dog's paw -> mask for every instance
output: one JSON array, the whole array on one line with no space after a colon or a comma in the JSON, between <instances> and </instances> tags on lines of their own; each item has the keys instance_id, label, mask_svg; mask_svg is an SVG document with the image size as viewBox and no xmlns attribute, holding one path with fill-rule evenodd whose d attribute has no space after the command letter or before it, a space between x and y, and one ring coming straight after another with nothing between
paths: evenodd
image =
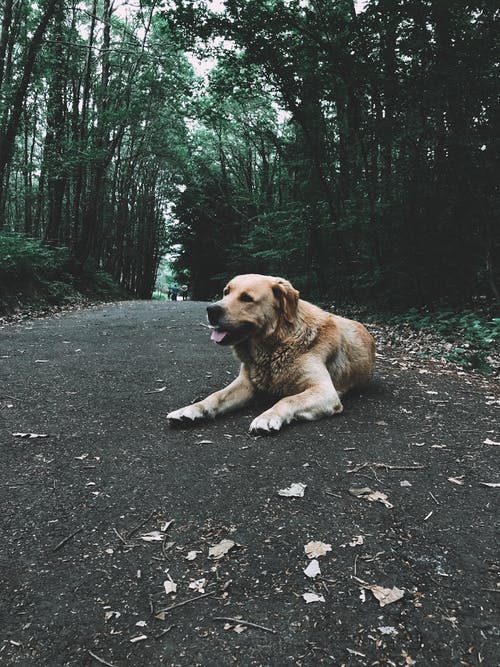
<instances>
[{"instance_id":1,"label":"dog's paw","mask_svg":"<svg viewBox=\"0 0 500 667\"><path fill-rule=\"evenodd\" d=\"M167 415L167 419L170 425L173 426L185 424L207 418L208 416L204 410L199 405L193 404L171 412Z\"/></svg>"},{"instance_id":2,"label":"dog's paw","mask_svg":"<svg viewBox=\"0 0 500 667\"><path fill-rule=\"evenodd\" d=\"M257 435L267 435L278 432L281 428L283 424L282 418L276 415L268 415L264 413L253 420L250 426L250 433Z\"/></svg>"}]
</instances>

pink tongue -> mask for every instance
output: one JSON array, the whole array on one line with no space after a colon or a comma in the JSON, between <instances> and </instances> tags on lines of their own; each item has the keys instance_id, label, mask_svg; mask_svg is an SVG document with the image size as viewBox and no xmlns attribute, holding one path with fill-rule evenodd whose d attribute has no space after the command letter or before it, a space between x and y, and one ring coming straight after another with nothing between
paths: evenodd
<instances>
[{"instance_id":1,"label":"pink tongue","mask_svg":"<svg viewBox=\"0 0 500 667\"><path fill-rule=\"evenodd\" d=\"M216 343L220 343L228 334L228 332L221 330L215 330L215 328L212 332L211 336L211 340L215 341Z\"/></svg>"}]
</instances>

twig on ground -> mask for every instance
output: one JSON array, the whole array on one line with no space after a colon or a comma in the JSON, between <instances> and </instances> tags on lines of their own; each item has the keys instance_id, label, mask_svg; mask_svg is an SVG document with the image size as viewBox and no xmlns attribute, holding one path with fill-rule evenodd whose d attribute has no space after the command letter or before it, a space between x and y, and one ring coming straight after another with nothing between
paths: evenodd
<instances>
[{"instance_id":1,"label":"twig on ground","mask_svg":"<svg viewBox=\"0 0 500 667\"><path fill-rule=\"evenodd\" d=\"M333 661L335 662L335 657L330 654L327 650L308 640L305 642L310 646L313 651L319 651L323 653L329 658Z\"/></svg>"},{"instance_id":2,"label":"twig on ground","mask_svg":"<svg viewBox=\"0 0 500 667\"><path fill-rule=\"evenodd\" d=\"M162 638L162 637L175 627L175 625L170 625L170 626L162 631L156 635L154 637L155 640Z\"/></svg>"},{"instance_id":3,"label":"twig on ground","mask_svg":"<svg viewBox=\"0 0 500 667\"><path fill-rule=\"evenodd\" d=\"M165 608L155 611L155 615L162 613L166 613L178 607L180 607L203 598L214 595L215 591L213 590L189 599L182 602L177 603Z\"/></svg>"},{"instance_id":4,"label":"twig on ground","mask_svg":"<svg viewBox=\"0 0 500 667\"><path fill-rule=\"evenodd\" d=\"M388 470L408 471L415 470L420 470L425 468L426 466L420 464L410 465L395 465L377 462L365 462L357 465L353 468L345 471L348 473L356 473L366 467L383 469Z\"/></svg>"},{"instance_id":5,"label":"twig on ground","mask_svg":"<svg viewBox=\"0 0 500 667\"><path fill-rule=\"evenodd\" d=\"M341 494L337 494L329 491L325 491L325 494L331 496L338 498L342 498Z\"/></svg>"},{"instance_id":6,"label":"twig on ground","mask_svg":"<svg viewBox=\"0 0 500 667\"><path fill-rule=\"evenodd\" d=\"M155 512L154 508L147 517L138 525L129 531L127 535L127 539L129 539L141 528L151 519Z\"/></svg>"},{"instance_id":7,"label":"twig on ground","mask_svg":"<svg viewBox=\"0 0 500 667\"><path fill-rule=\"evenodd\" d=\"M128 544L127 543L124 537L119 533L117 529L113 527L113 530L117 536L124 545Z\"/></svg>"},{"instance_id":8,"label":"twig on ground","mask_svg":"<svg viewBox=\"0 0 500 667\"><path fill-rule=\"evenodd\" d=\"M105 665L108 667L113 667L115 666L111 663L101 658L92 652L93 651L88 650L88 653L97 661L101 664Z\"/></svg>"},{"instance_id":9,"label":"twig on ground","mask_svg":"<svg viewBox=\"0 0 500 667\"><path fill-rule=\"evenodd\" d=\"M167 551L169 551L175 544L175 542L171 542L167 543L165 538L162 542L162 549L161 547L162 555L164 560L167 560Z\"/></svg>"},{"instance_id":10,"label":"twig on ground","mask_svg":"<svg viewBox=\"0 0 500 667\"><path fill-rule=\"evenodd\" d=\"M439 505L440 504L438 500L436 498L432 493L433 492L429 492L429 494L434 501Z\"/></svg>"},{"instance_id":11,"label":"twig on ground","mask_svg":"<svg viewBox=\"0 0 500 667\"><path fill-rule=\"evenodd\" d=\"M241 619L229 617L214 617L213 621L223 621L235 623L240 625L244 625L262 630L273 634L277 634L277 631L271 628L264 626L248 621Z\"/></svg>"},{"instance_id":12,"label":"twig on ground","mask_svg":"<svg viewBox=\"0 0 500 667\"><path fill-rule=\"evenodd\" d=\"M68 536L59 542L52 550L53 553L59 549L76 535L82 531L83 531L83 527L80 527Z\"/></svg>"}]
</instances>

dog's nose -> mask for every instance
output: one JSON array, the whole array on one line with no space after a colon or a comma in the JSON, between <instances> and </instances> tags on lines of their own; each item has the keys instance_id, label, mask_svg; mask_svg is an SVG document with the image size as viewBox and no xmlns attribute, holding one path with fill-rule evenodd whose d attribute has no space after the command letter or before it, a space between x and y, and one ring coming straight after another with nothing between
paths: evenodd
<instances>
[{"instance_id":1,"label":"dog's nose","mask_svg":"<svg viewBox=\"0 0 500 667\"><path fill-rule=\"evenodd\" d=\"M214 304L210 304L207 308L208 319L211 325L216 326L219 322L220 319L224 312L223 307L216 303Z\"/></svg>"}]
</instances>

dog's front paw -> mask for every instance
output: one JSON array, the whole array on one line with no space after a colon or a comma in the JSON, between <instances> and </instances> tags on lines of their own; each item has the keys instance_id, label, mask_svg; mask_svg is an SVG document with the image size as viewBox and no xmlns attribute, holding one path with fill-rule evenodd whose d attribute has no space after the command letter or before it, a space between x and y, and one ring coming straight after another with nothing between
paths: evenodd
<instances>
[{"instance_id":1,"label":"dog's front paw","mask_svg":"<svg viewBox=\"0 0 500 667\"><path fill-rule=\"evenodd\" d=\"M255 418L250 425L250 433L257 435L267 435L278 432L281 428L283 424L282 418L277 415L263 413L263 414Z\"/></svg>"},{"instance_id":2,"label":"dog's front paw","mask_svg":"<svg viewBox=\"0 0 500 667\"><path fill-rule=\"evenodd\" d=\"M198 420L207 418L209 415L197 404L193 404L171 412L167 416L168 423L173 426L197 421Z\"/></svg>"}]
</instances>

